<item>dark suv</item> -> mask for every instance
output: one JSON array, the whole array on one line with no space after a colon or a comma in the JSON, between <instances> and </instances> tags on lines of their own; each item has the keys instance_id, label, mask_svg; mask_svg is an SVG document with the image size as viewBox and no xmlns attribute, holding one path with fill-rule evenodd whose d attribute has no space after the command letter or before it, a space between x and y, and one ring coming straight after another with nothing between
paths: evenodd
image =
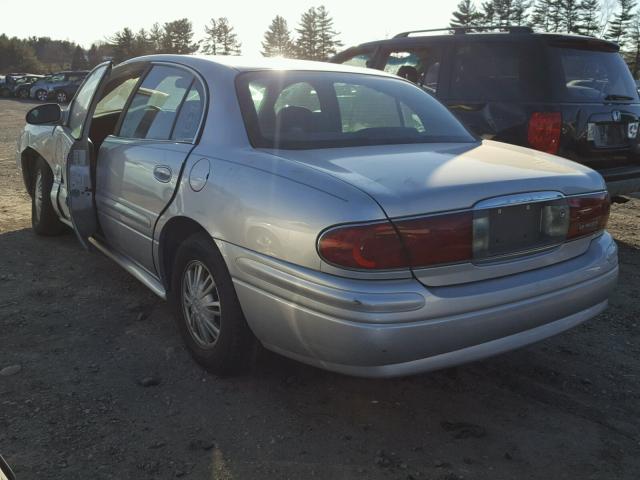
<instances>
[{"instance_id":1,"label":"dark suv","mask_svg":"<svg viewBox=\"0 0 640 480\"><path fill-rule=\"evenodd\" d=\"M599 171L605 178L612 195L640 191L640 149L638 145L638 129L640 113L640 101L634 80L615 43L584 36L533 33L528 27L506 27L500 32L483 32L483 27L403 32L390 39L366 43L339 53L331 62L370 67L397 74L417 84L443 102L475 133L480 137L528 147L559 155L584 164Z\"/></svg>"}]
</instances>

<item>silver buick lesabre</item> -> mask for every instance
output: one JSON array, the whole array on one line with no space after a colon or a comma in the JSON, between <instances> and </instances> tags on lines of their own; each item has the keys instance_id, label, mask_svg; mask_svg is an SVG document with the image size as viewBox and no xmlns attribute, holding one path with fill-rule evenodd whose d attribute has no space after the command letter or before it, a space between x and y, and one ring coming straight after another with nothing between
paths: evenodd
<instances>
[{"instance_id":1,"label":"silver buick lesabre","mask_svg":"<svg viewBox=\"0 0 640 480\"><path fill-rule=\"evenodd\" d=\"M71 226L84 247L104 253L171 304L186 345L199 363L216 374L231 374L249 366L258 345L305 363L350 375L380 377L413 374L476 360L538 341L584 322L603 310L618 275L617 246L605 230L610 204L602 177L586 167L547 154L473 137L443 105L413 84L382 72L321 63L280 60L161 55L137 58L116 66L101 64L89 74L67 110L48 104L30 110L16 156L33 203L33 229L39 235L54 235Z\"/></svg>"}]
</instances>

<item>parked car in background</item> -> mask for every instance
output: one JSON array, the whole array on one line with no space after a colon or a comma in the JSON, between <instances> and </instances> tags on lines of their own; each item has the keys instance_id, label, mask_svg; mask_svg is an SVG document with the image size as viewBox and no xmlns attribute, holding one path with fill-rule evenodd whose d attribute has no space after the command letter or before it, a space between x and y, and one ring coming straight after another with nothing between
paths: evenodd
<instances>
[{"instance_id":1,"label":"parked car in background","mask_svg":"<svg viewBox=\"0 0 640 480\"><path fill-rule=\"evenodd\" d=\"M27 99L29 98L30 90L33 84L40 80L46 77L42 75L29 74L24 76L17 80L12 90L12 93L16 98Z\"/></svg>"},{"instance_id":2,"label":"parked car in background","mask_svg":"<svg viewBox=\"0 0 640 480\"><path fill-rule=\"evenodd\" d=\"M371 42L347 49L334 57L332 62L373 68L396 74L413 81L447 105L469 129L483 138L524 146L565 157L595 169L603 175L612 195L640 191L640 149L638 143L638 128L640 120L640 101L635 83L627 66L619 54L619 46L611 42L584 36L533 33L529 27L505 27L503 32L478 32L486 29L475 27L405 32L390 39Z\"/></svg>"},{"instance_id":3,"label":"parked car in background","mask_svg":"<svg viewBox=\"0 0 640 480\"><path fill-rule=\"evenodd\" d=\"M21 73L12 73L5 75L4 80L0 84L0 97L4 97L4 98L8 97L13 96L13 91L17 82L27 74Z\"/></svg>"},{"instance_id":4,"label":"parked car in background","mask_svg":"<svg viewBox=\"0 0 640 480\"><path fill-rule=\"evenodd\" d=\"M66 102L70 98L66 90L66 87L72 85L77 89L89 71L64 71L62 72L55 73L48 77L42 82L37 82L32 87L30 91L30 97L44 102L50 99L56 99L57 93L64 90L66 98L62 103ZM72 88L70 91L76 92Z\"/></svg>"},{"instance_id":5,"label":"parked car in background","mask_svg":"<svg viewBox=\"0 0 640 480\"><path fill-rule=\"evenodd\" d=\"M32 200L32 222L36 234L53 235L70 225L84 247L102 251L172 305L181 334L195 359L216 374L229 374L249 364L257 341L280 354L326 369L361 376L399 376L452 366L516 348L558 333L586 321L604 310L618 274L617 247L605 229L610 205L602 176L589 168L549 154L475 137L438 101L413 84L383 72L332 64L276 59L155 55L128 60L114 68L106 62L91 72L66 111L53 103L31 109L17 148L17 162Z\"/></svg>"}]
</instances>

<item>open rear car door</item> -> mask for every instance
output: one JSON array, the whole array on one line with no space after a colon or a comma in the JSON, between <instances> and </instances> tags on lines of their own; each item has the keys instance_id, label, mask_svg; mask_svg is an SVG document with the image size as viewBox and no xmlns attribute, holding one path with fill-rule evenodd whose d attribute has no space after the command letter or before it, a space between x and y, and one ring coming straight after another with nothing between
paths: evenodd
<instances>
[{"instance_id":1,"label":"open rear car door","mask_svg":"<svg viewBox=\"0 0 640 480\"><path fill-rule=\"evenodd\" d=\"M70 219L77 237L85 249L89 250L88 238L97 231L97 218L94 199L95 191L92 175L92 167L95 163L94 158L97 154L89 137L92 117L98 100L112 69L112 62L104 62L96 67L87 76L74 98L69 109L70 125L72 120L79 126L75 132L74 139L66 159L66 198Z\"/></svg>"}]
</instances>

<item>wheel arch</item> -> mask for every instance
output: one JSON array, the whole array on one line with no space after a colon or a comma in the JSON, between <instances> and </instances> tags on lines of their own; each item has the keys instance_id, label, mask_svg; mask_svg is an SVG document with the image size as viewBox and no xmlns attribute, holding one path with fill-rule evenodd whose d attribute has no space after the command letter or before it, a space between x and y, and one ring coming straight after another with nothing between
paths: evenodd
<instances>
[{"instance_id":1,"label":"wheel arch","mask_svg":"<svg viewBox=\"0 0 640 480\"><path fill-rule=\"evenodd\" d=\"M36 150L31 147L26 147L21 154L21 168L24 184L30 196L33 196L34 178L35 178L36 162L41 158L47 166L51 168L42 155L39 154Z\"/></svg>"},{"instance_id":2,"label":"wheel arch","mask_svg":"<svg viewBox=\"0 0 640 480\"><path fill-rule=\"evenodd\" d=\"M184 216L177 216L169 219L163 227L159 237L158 256L158 267L162 282L167 292L171 290L171 282L173 263L177 249L187 238L197 233L203 233L210 237L208 231L199 223L191 218ZM211 243L213 247L217 249L216 243L212 239Z\"/></svg>"}]
</instances>

